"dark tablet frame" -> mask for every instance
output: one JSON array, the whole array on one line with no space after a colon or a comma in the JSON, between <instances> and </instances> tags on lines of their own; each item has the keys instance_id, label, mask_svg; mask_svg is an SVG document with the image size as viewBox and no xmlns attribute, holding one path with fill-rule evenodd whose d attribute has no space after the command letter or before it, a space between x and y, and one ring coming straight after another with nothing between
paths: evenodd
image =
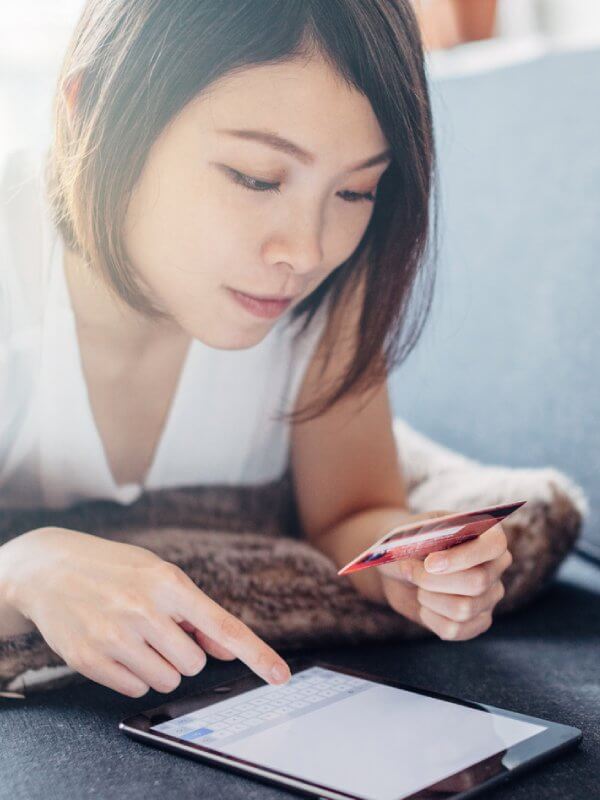
<instances>
[{"instance_id":1,"label":"dark tablet frame","mask_svg":"<svg viewBox=\"0 0 600 800\"><path fill-rule=\"evenodd\" d=\"M437 797L449 800L465 800L575 746L582 740L582 731L576 728L485 704L473 702L398 682L394 680L305 657L287 659L292 674L317 666L419 694L527 722L548 726L545 730L426 788L397 800L432 800ZM162 732L149 729L153 725L211 705L224 699L238 696L250 690L266 685L262 679L252 673L243 677L211 686L199 692L166 702L156 707L122 720L118 728L131 737L150 745L254 778L271 785L282 786L308 796L340 800L366 800L362 797L333 789L220 752L208 746L182 740Z\"/></svg>"}]
</instances>

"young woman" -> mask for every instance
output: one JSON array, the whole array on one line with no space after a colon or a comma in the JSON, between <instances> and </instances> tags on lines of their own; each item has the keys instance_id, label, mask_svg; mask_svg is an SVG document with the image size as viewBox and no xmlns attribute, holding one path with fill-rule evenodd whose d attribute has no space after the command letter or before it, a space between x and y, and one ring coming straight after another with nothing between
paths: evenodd
<instances>
[{"instance_id":1,"label":"young woman","mask_svg":"<svg viewBox=\"0 0 600 800\"><path fill-rule=\"evenodd\" d=\"M23 150L9 156L2 178L0 422L0 507L61 507L98 497L129 504L147 489L215 482L252 483L278 477L290 458L301 525L308 539L341 566L391 526L410 518L392 430L385 375L411 351L431 303L431 286L416 290L428 238L433 164L432 124L419 32L407 0L88 0L68 48L55 97L55 135L38 174ZM67 664L90 678L133 697L153 688L166 692L204 667L207 657L239 658L267 681L282 682L290 676L284 660L244 624L205 595L181 570L143 548L106 540L83 531L43 527L15 537L0 548L0 623L3 636L36 628ZM472 638L489 627L493 608L503 594L501 575L512 560L499 524L484 535L449 552L352 575L356 589L448 639ZM409 301L414 294L424 312L409 326Z\"/></svg>"}]
</instances>

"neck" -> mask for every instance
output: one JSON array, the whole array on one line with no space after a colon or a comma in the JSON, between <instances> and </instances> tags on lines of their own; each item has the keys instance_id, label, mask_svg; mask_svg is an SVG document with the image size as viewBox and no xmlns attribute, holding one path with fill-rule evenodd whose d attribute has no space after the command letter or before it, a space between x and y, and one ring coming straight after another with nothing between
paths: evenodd
<instances>
[{"instance_id":1,"label":"neck","mask_svg":"<svg viewBox=\"0 0 600 800\"><path fill-rule=\"evenodd\" d=\"M65 247L63 265L70 298L79 333L99 344L119 348L120 352L134 356L152 348L159 340L164 343L166 339L172 339L174 344L180 343L190 338L173 319L152 319L133 309L113 291L106 284L102 277L95 275L77 254Z\"/></svg>"}]
</instances>

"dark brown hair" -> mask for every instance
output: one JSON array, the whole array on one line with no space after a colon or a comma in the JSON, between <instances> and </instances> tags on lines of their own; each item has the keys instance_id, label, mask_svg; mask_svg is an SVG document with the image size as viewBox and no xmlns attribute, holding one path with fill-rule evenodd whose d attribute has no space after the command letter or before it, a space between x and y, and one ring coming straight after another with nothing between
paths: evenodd
<instances>
[{"instance_id":1,"label":"dark brown hair","mask_svg":"<svg viewBox=\"0 0 600 800\"><path fill-rule=\"evenodd\" d=\"M126 257L121 228L131 192L140 175L149 150L166 125L186 104L224 74L250 66L306 57L318 50L349 86L366 95L392 151L392 162L380 180L370 224L354 253L290 313L291 322L302 315L300 334L306 329L320 305L328 298L331 311L326 330L328 343L333 343L346 298L361 287L362 303L356 347L342 380L329 395L285 418L295 421L316 417L346 395L376 387L414 348L428 315L433 295L433 259L428 259L433 202L434 152L431 111L420 36L410 0L87 0L65 55L54 100L54 137L46 166L47 186L54 220L67 246L99 270L111 288L133 308L148 315L162 314L145 296ZM69 125L64 92L78 80L76 111ZM410 316L414 295L420 301L414 320Z\"/></svg>"}]
</instances>

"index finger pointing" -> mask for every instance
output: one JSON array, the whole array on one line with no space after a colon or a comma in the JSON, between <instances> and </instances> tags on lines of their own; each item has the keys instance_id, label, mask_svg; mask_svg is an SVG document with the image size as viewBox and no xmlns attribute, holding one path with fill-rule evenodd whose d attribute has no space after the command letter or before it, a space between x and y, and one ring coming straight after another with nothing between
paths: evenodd
<instances>
[{"instance_id":1,"label":"index finger pointing","mask_svg":"<svg viewBox=\"0 0 600 800\"><path fill-rule=\"evenodd\" d=\"M224 647L262 678L269 683L284 683L292 676L287 664L277 653L238 618L226 610L198 588L190 578L190 584L182 593L179 605L180 613L199 630Z\"/></svg>"}]
</instances>

